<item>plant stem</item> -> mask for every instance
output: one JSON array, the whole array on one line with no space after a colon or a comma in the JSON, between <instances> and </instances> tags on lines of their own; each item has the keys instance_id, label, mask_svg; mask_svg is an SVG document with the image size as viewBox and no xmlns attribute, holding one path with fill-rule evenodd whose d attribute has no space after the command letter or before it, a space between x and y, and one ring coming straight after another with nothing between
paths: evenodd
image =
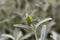
<instances>
[{"instance_id":1,"label":"plant stem","mask_svg":"<svg viewBox=\"0 0 60 40\"><path fill-rule=\"evenodd\" d=\"M33 30L36 40L38 40L37 34L35 26L31 24L32 32Z\"/></svg>"},{"instance_id":2,"label":"plant stem","mask_svg":"<svg viewBox=\"0 0 60 40\"><path fill-rule=\"evenodd\" d=\"M35 32L35 36L36 40L38 40L36 30L35 30L34 34Z\"/></svg>"}]
</instances>

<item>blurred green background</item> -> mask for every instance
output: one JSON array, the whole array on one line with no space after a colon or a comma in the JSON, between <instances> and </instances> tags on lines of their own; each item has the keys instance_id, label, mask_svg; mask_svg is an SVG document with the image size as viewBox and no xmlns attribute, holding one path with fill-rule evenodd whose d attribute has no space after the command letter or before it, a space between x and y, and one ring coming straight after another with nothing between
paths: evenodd
<instances>
[{"instance_id":1,"label":"blurred green background","mask_svg":"<svg viewBox=\"0 0 60 40\"><path fill-rule=\"evenodd\" d=\"M13 26L14 24L24 24L25 25L26 23L24 19L27 12L29 14L33 16L33 19L36 19L36 21L34 22L36 24L39 20L42 20L46 18L51 17L54 21L56 23L56 25L54 25L52 28L54 30L58 33L60 34L60 0L0 0L0 36L2 33L10 34L14 36L14 32L16 33L15 31L17 30L19 32L20 30L23 30L19 28L15 30L15 27ZM23 32L23 34L27 34ZM33 39L30 39L33 40ZM28 39L28 40L30 40ZM24 31L24 30L23 31ZM16 36L16 35L15 35ZM32 38L32 37L31 37Z\"/></svg>"}]
</instances>

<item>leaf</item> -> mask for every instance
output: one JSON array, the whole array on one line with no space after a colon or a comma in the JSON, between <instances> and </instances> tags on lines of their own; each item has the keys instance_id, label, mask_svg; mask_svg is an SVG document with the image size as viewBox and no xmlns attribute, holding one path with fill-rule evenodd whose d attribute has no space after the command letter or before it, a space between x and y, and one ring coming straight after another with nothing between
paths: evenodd
<instances>
[{"instance_id":1,"label":"leaf","mask_svg":"<svg viewBox=\"0 0 60 40\"><path fill-rule=\"evenodd\" d=\"M24 28L29 29L29 26L27 25L17 24L12 25L17 28Z\"/></svg>"},{"instance_id":2,"label":"leaf","mask_svg":"<svg viewBox=\"0 0 60 40\"><path fill-rule=\"evenodd\" d=\"M21 38L23 40L28 38L33 35L33 32L31 32L27 34Z\"/></svg>"},{"instance_id":3,"label":"leaf","mask_svg":"<svg viewBox=\"0 0 60 40\"><path fill-rule=\"evenodd\" d=\"M52 26L56 24L54 21L51 21L47 26L47 35L51 30Z\"/></svg>"},{"instance_id":4,"label":"leaf","mask_svg":"<svg viewBox=\"0 0 60 40\"><path fill-rule=\"evenodd\" d=\"M16 39L11 35L7 34L1 34L1 38L2 37L10 38L14 40Z\"/></svg>"},{"instance_id":5,"label":"leaf","mask_svg":"<svg viewBox=\"0 0 60 40\"><path fill-rule=\"evenodd\" d=\"M18 40L22 38L22 35L23 37L21 30L17 36L16 40Z\"/></svg>"},{"instance_id":6,"label":"leaf","mask_svg":"<svg viewBox=\"0 0 60 40\"><path fill-rule=\"evenodd\" d=\"M43 25L41 32L41 36L40 36L39 40L45 40L46 36L46 25Z\"/></svg>"},{"instance_id":7,"label":"leaf","mask_svg":"<svg viewBox=\"0 0 60 40\"><path fill-rule=\"evenodd\" d=\"M49 36L55 40L59 39L57 38L60 37L60 35L54 31L51 31L52 35Z\"/></svg>"},{"instance_id":8,"label":"leaf","mask_svg":"<svg viewBox=\"0 0 60 40\"><path fill-rule=\"evenodd\" d=\"M35 26L36 26L36 28L43 23L48 21L53 19L51 18L47 18L43 20L38 22Z\"/></svg>"}]
</instances>

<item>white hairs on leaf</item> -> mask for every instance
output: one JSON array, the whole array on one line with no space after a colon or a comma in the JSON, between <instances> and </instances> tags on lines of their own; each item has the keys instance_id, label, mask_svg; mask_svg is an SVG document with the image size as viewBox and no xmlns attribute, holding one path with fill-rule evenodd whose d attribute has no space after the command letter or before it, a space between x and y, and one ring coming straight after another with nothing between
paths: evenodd
<instances>
[{"instance_id":1,"label":"white hairs on leaf","mask_svg":"<svg viewBox=\"0 0 60 40\"><path fill-rule=\"evenodd\" d=\"M51 18L47 18L41 21L36 24L36 28L43 23L48 21L53 19Z\"/></svg>"}]
</instances>

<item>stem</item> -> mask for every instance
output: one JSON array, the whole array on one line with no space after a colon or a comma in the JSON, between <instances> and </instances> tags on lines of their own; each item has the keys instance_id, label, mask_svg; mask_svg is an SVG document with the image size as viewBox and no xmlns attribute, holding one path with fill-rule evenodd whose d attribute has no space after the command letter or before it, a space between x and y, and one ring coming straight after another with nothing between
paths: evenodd
<instances>
[{"instance_id":1,"label":"stem","mask_svg":"<svg viewBox=\"0 0 60 40\"><path fill-rule=\"evenodd\" d=\"M36 30L35 30L34 34L35 32L35 36L36 40L38 40Z\"/></svg>"},{"instance_id":2,"label":"stem","mask_svg":"<svg viewBox=\"0 0 60 40\"><path fill-rule=\"evenodd\" d=\"M32 32L33 30L36 40L38 40L37 34L35 26L31 24Z\"/></svg>"}]
</instances>

